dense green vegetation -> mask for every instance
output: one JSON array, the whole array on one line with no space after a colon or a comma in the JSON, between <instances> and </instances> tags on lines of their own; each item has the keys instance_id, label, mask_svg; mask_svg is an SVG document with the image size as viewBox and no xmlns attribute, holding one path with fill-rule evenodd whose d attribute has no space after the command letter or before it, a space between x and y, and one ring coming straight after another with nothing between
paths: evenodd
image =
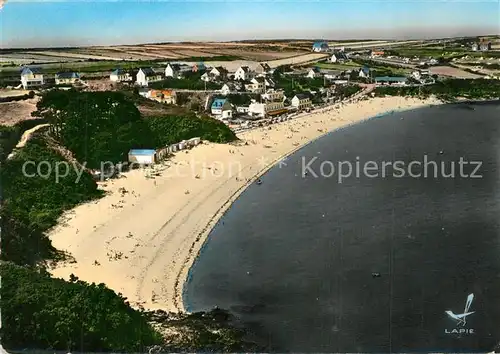
<instances>
[{"instance_id":1,"label":"dense green vegetation","mask_svg":"<svg viewBox=\"0 0 500 354\"><path fill-rule=\"evenodd\" d=\"M349 97L357 93L363 89L358 85L339 85L335 87L334 95L340 98L340 99L344 99Z\"/></svg>"},{"instance_id":2,"label":"dense green vegetation","mask_svg":"<svg viewBox=\"0 0 500 354\"><path fill-rule=\"evenodd\" d=\"M199 137L205 140L216 142L229 142L237 139L233 131L228 128L225 124L217 120L207 117L185 116L170 116L149 117L146 121L152 133L152 139L155 143L157 147L165 146L194 137Z\"/></svg>"},{"instance_id":3,"label":"dense green vegetation","mask_svg":"<svg viewBox=\"0 0 500 354\"><path fill-rule=\"evenodd\" d=\"M461 97L469 99L473 99L496 98L500 97L500 81L483 79L446 79L448 80L439 81L434 84L415 87L391 87L387 86L383 87L377 87L374 93L378 96L390 95L397 96L416 96L427 97L431 95L435 95L440 98L446 100L452 100Z\"/></svg>"},{"instance_id":4,"label":"dense green vegetation","mask_svg":"<svg viewBox=\"0 0 500 354\"><path fill-rule=\"evenodd\" d=\"M100 196L96 183L86 171L79 176L81 166L69 164L68 170L62 165L66 160L59 154L50 148L41 137L35 137L11 159L2 164L1 177L5 203L2 209L2 215L5 221L2 236L2 259L13 261L19 264L32 264L55 255L49 241L43 233L55 224L62 212L71 208L80 203ZM57 167L61 174L68 174L64 177L57 179L56 171ZM24 164L29 161L29 165Z\"/></svg>"},{"instance_id":5,"label":"dense green vegetation","mask_svg":"<svg viewBox=\"0 0 500 354\"><path fill-rule=\"evenodd\" d=\"M358 59L352 59L355 63L361 66L365 66L369 67L372 71L372 77L381 76L391 76L389 77L398 76L404 76L408 74L411 70L401 65L394 64L390 63L383 63L372 60Z\"/></svg>"},{"instance_id":6,"label":"dense green vegetation","mask_svg":"<svg viewBox=\"0 0 500 354\"><path fill-rule=\"evenodd\" d=\"M103 284L98 285L85 283L74 278L70 282L52 278L45 270L18 266L10 263L5 263L0 266L2 277L2 294L1 298L3 327L2 340L3 347L41 348L65 350L77 349L83 351L145 351L147 346L162 343L161 335L155 332L143 314L131 308L123 297L106 288Z\"/></svg>"},{"instance_id":7,"label":"dense green vegetation","mask_svg":"<svg viewBox=\"0 0 500 354\"><path fill-rule=\"evenodd\" d=\"M274 76L275 83L277 89L282 89L286 97L293 97L295 94L311 90L316 91L325 86L329 86L329 83L322 78L313 78L313 79L301 76L279 74Z\"/></svg>"}]
</instances>

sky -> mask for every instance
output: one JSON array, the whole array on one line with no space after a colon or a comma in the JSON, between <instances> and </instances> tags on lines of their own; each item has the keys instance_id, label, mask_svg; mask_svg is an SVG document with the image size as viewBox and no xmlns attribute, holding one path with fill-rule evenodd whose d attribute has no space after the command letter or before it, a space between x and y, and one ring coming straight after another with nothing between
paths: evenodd
<instances>
[{"instance_id":1,"label":"sky","mask_svg":"<svg viewBox=\"0 0 500 354\"><path fill-rule=\"evenodd\" d=\"M79 46L148 43L178 41L223 41L253 39L288 39L292 38L309 39L411 39L493 34L500 34L500 0L463 0L459 1L419 0L256 0L181 0L159 1L137 0L133 1L111 0L50 1L0 0L0 32L0 48Z\"/></svg>"}]
</instances>

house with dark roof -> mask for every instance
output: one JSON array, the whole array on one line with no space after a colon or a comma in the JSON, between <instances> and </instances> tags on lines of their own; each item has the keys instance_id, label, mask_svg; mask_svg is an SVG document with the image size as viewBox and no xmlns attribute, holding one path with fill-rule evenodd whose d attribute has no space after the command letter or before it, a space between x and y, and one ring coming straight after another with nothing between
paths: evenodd
<instances>
[{"instance_id":1,"label":"house with dark roof","mask_svg":"<svg viewBox=\"0 0 500 354\"><path fill-rule=\"evenodd\" d=\"M479 43L479 50L484 51L492 50L491 49L491 42L488 42L484 41Z\"/></svg>"},{"instance_id":2,"label":"house with dark roof","mask_svg":"<svg viewBox=\"0 0 500 354\"><path fill-rule=\"evenodd\" d=\"M210 71L210 75L217 78L218 79L223 79L227 78L228 74L228 70L221 66L217 66L219 67L215 67Z\"/></svg>"},{"instance_id":3,"label":"house with dark roof","mask_svg":"<svg viewBox=\"0 0 500 354\"><path fill-rule=\"evenodd\" d=\"M364 78L369 77L370 73L370 69L368 67L364 66L359 70L358 76Z\"/></svg>"},{"instance_id":4,"label":"house with dark roof","mask_svg":"<svg viewBox=\"0 0 500 354\"><path fill-rule=\"evenodd\" d=\"M129 72L126 71L120 68L118 68L111 72L110 77L110 81L117 82L124 82L131 81L132 79L132 77Z\"/></svg>"},{"instance_id":5,"label":"house with dark roof","mask_svg":"<svg viewBox=\"0 0 500 354\"><path fill-rule=\"evenodd\" d=\"M317 41L313 43L312 50L314 52L326 52L329 50L329 46L327 42L323 41Z\"/></svg>"},{"instance_id":6,"label":"house with dark roof","mask_svg":"<svg viewBox=\"0 0 500 354\"><path fill-rule=\"evenodd\" d=\"M55 83L56 85L67 84L73 84L79 81L80 81L80 74L75 72L60 72L55 74Z\"/></svg>"},{"instance_id":7,"label":"house with dark roof","mask_svg":"<svg viewBox=\"0 0 500 354\"><path fill-rule=\"evenodd\" d=\"M261 77L256 77L251 79L250 83L245 85L245 89L253 93L261 93L265 92L265 88L266 84L265 78Z\"/></svg>"},{"instance_id":8,"label":"house with dark roof","mask_svg":"<svg viewBox=\"0 0 500 354\"><path fill-rule=\"evenodd\" d=\"M140 68L137 73L136 78L136 84L140 85L141 86L148 86L149 83L158 81L162 80L162 78L161 74L156 73L152 68Z\"/></svg>"},{"instance_id":9,"label":"house with dark roof","mask_svg":"<svg viewBox=\"0 0 500 354\"><path fill-rule=\"evenodd\" d=\"M238 68L234 75L234 80L238 80L247 81L251 80L255 75L255 73L247 66L242 66Z\"/></svg>"},{"instance_id":10,"label":"house with dark roof","mask_svg":"<svg viewBox=\"0 0 500 354\"><path fill-rule=\"evenodd\" d=\"M319 68L315 67L313 67L307 72L306 77L311 78L316 78L321 76L321 72Z\"/></svg>"},{"instance_id":11,"label":"house with dark roof","mask_svg":"<svg viewBox=\"0 0 500 354\"><path fill-rule=\"evenodd\" d=\"M271 72L272 70L270 66L266 63L259 63L255 69L255 72L260 75L265 75Z\"/></svg>"},{"instance_id":12,"label":"house with dark roof","mask_svg":"<svg viewBox=\"0 0 500 354\"><path fill-rule=\"evenodd\" d=\"M21 72L21 83L23 87L25 90L30 88L42 86L44 83L44 77L39 68L36 68L24 67Z\"/></svg>"},{"instance_id":13,"label":"house with dark roof","mask_svg":"<svg viewBox=\"0 0 500 354\"><path fill-rule=\"evenodd\" d=\"M184 64L168 63L165 69L165 77L180 78L182 77L185 72L191 72L192 70L193 69L189 66Z\"/></svg>"},{"instance_id":14,"label":"house with dark roof","mask_svg":"<svg viewBox=\"0 0 500 354\"><path fill-rule=\"evenodd\" d=\"M333 63L337 63L338 62L340 63L348 60L348 59L345 53L341 51L340 51L332 54L329 61Z\"/></svg>"},{"instance_id":15,"label":"house with dark roof","mask_svg":"<svg viewBox=\"0 0 500 354\"><path fill-rule=\"evenodd\" d=\"M234 84L230 83L225 83L220 90L220 91L223 95L227 95L231 93L232 92L237 91L237 89Z\"/></svg>"},{"instance_id":16,"label":"house with dark roof","mask_svg":"<svg viewBox=\"0 0 500 354\"><path fill-rule=\"evenodd\" d=\"M297 110L310 109L312 105L312 103L309 95L305 93L299 93L294 96L291 101L291 106L297 109Z\"/></svg>"}]
</instances>

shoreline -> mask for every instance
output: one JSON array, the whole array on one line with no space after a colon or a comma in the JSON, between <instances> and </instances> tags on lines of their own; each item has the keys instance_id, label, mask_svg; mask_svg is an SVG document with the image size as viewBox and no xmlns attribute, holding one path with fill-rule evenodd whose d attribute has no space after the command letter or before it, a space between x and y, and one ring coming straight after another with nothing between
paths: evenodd
<instances>
[{"instance_id":1,"label":"shoreline","mask_svg":"<svg viewBox=\"0 0 500 354\"><path fill-rule=\"evenodd\" d=\"M69 252L78 263L58 264L51 272L53 276L67 278L73 273L82 280L105 284L128 299L131 305L153 310L186 311L183 300L184 286L211 230L220 218L247 187L282 159L294 153L319 138L352 125L387 114L441 104L437 99L424 100L400 97L385 97L344 104L339 108L316 112L291 120L238 133L242 144L203 144L191 150L179 152L165 163L148 170L137 170L126 173L125 177L103 183L99 186L109 193L102 199L81 205L64 215L61 222L48 234L55 248ZM239 165L238 176L215 176L216 164L227 165L235 162ZM179 174L179 168L191 167L191 175ZM151 182L146 173L158 174ZM177 169L177 174L167 176L172 169ZM213 175L206 177L207 170ZM264 157L265 163L257 161Z\"/></svg>"},{"instance_id":2,"label":"shoreline","mask_svg":"<svg viewBox=\"0 0 500 354\"><path fill-rule=\"evenodd\" d=\"M191 312L186 304L185 297L186 285L191 276L192 271L196 265L198 259L206 245L210 240L209 235L222 216L230 209L232 205L248 187L264 175L271 169L281 160L296 153L314 142L330 134L336 133L353 126L394 113L405 112L417 109L439 105L445 103L437 102L415 107L408 109L400 109L385 111L385 112L343 125L326 132L302 145L300 145L291 151L278 158L269 165L251 180L244 185L239 189L216 212L211 220L210 225L207 225L207 229L203 230L198 236L203 239L195 256L185 264L189 263L187 270L183 269L177 278L176 285L176 294L181 300L176 300L176 304L179 303L183 306L178 310L189 313ZM313 112L309 114L320 113L325 113L329 108L325 108L320 112ZM179 279L185 279L179 288ZM247 130L245 133L256 129L262 129L262 127ZM191 247L193 249L198 242L194 242ZM302 116L295 119L303 118ZM277 123L282 124L287 122Z\"/></svg>"}]
</instances>

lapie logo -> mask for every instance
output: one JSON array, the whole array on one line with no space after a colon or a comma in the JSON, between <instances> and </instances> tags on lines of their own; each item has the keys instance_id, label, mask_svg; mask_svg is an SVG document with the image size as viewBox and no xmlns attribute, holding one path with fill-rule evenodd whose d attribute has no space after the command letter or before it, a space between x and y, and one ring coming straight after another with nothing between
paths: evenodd
<instances>
[{"instance_id":1,"label":"lapie logo","mask_svg":"<svg viewBox=\"0 0 500 354\"><path fill-rule=\"evenodd\" d=\"M474 297L472 293L468 295L463 313L456 314L452 311L448 310L444 312L451 318L456 321L457 327L463 327L461 328L456 328L451 330L445 329L445 334L474 334L474 329L464 328L467 322L466 321L467 317L476 312L474 311L469 311L472 304Z\"/></svg>"}]
</instances>

